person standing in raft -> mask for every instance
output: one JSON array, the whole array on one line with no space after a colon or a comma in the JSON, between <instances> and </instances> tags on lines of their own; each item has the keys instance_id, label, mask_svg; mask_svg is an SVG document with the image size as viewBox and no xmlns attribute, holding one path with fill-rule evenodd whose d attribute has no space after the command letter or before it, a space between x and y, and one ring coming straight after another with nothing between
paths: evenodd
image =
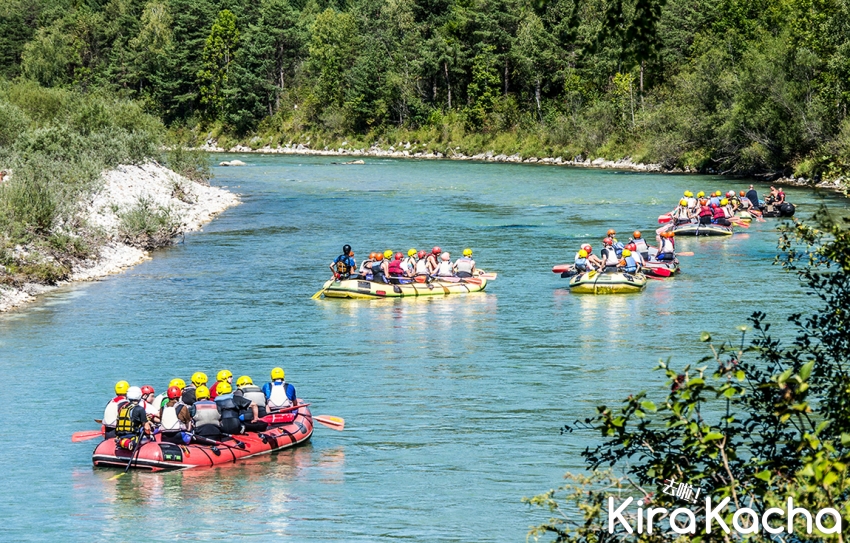
<instances>
[{"instance_id":1,"label":"person standing in raft","mask_svg":"<svg viewBox=\"0 0 850 543\"><path fill-rule=\"evenodd\" d=\"M601 253L601 260L604 267L600 271L616 271L619 264L619 258L617 255L616 250L613 246L613 241L611 237L607 237L602 240L603 246Z\"/></svg>"},{"instance_id":2,"label":"person standing in raft","mask_svg":"<svg viewBox=\"0 0 850 543\"><path fill-rule=\"evenodd\" d=\"M214 401L218 394L217 390L220 383L226 382L232 386L233 375L230 371L225 369L218 372L216 378L217 380L210 389L210 396Z\"/></svg>"},{"instance_id":3,"label":"person standing in raft","mask_svg":"<svg viewBox=\"0 0 850 543\"><path fill-rule=\"evenodd\" d=\"M342 254L337 257L329 266L336 280L348 280L357 268L355 259L353 257L354 254L350 245L347 244L342 247Z\"/></svg>"},{"instance_id":4,"label":"person standing in raft","mask_svg":"<svg viewBox=\"0 0 850 543\"><path fill-rule=\"evenodd\" d=\"M761 207L757 192L754 188L754 186L750 185L748 190L745 196L749 199L752 204L756 209L760 209Z\"/></svg>"},{"instance_id":5,"label":"person standing in raft","mask_svg":"<svg viewBox=\"0 0 850 543\"><path fill-rule=\"evenodd\" d=\"M454 263L454 267L455 275L462 278L472 277L476 275L475 262L472 258L473 253L471 248L466 248L463 252L463 256Z\"/></svg>"},{"instance_id":6,"label":"person standing in raft","mask_svg":"<svg viewBox=\"0 0 850 543\"><path fill-rule=\"evenodd\" d=\"M243 396L249 400L253 401L258 406L258 417L261 418L266 416L266 405L267 399L262 389L254 384L252 378L249 376L242 376L237 379L237 389L234 393L234 396Z\"/></svg>"},{"instance_id":7,"label":"person standing in raft","mask_svg":"<svg viewBox=\"0 0 850 543\"><path fill-rule=\"evenodd\" d=\"M192 406L196 399L196 389L202 386L206 387L208 380L207 376L202 372L195 372L191 378L191 384L183 389L182 394L182 401L186 406Z\"/></svg>"},{"instance_id":8,"label":"person standing in raft","mask_svg":"<svg viewBox=\"0 0 850 543\"><path fill-rule=\"evenodd\" d=\"M267 412L271 413L291 406L298 405L295 387L290 384L285 382L285 373L283 368L277 367L270 372L271 382L265 384L262 389L267 401Z\"/></svg>"},{"instance_id":9,"label":"person standing in raft","mask_svg":"<svg viewBox=\"0 0 850 543\"><path fill-rule=\"evenodd\" d=\"M145 409L140 403L142 400L142 390L138 387L129 387L126 396L128 401L119 408L116 429L116 444L120 447L131 451L141 444L140 441L142 433L151 435L153 431L152 423L148 419Z\"/></svg>"},{"instance_id":10,"label":"person standing in raft","mask_svg":"<svg viewBox=\"0 0 850 543\"><path fill-rule=\"evenodd\" d=\"M171 385L167 390L167 400L161 409L160 414L161 423L160 424L162 441L181 445L190 443L191 438L189 432L191 432L193 422L189 407L184 404L180 401L181 393L181 389L177 386Z\"/></svg>"},{"instance_id":11,"label":"person standing in raft","mask_svg":"<svg viewBox=\"0 0 850 543\"><path fill-rule=\"evenodd\" d=\"M218 438L221 434L221 415L217 405L214 401L210 400L210 390L205 386L200 386L195 390L196 401L189 407L195 429L196 434L203 437L214 438Z\"/></svg>"},{"instance_id":12,"label":"person standing in raft","mask_svg":"<svg viewBox=\"0 0 850 543\"><path fill-rule=\"evenodd\" d=\"M104 427L104 437L108 439L116 437L115 429L117 425L118 413L121 405L127 402L126 395L130 387L127 381L122 380L116 383L114 388L116 396L106 405L102 419L102 423Z\"/></svg>"},{"instance_id":13,"label":"person standing in raft","mask_svg":"<svg viewBox=\"0 0 850 543\"><path fill-rule=\"evenodd\" d=\"M223 382L219 386L219 393L215 400L216 405L221 416L221 429L224 434L242 434L247 429L253 429L257 431L264 431L268 426L263 422L258 420L258 406L252 401L247 399L243 396L233 396L231 383ZM245 416L246 411L251 415Z\"/></svg>"}]
</instances>

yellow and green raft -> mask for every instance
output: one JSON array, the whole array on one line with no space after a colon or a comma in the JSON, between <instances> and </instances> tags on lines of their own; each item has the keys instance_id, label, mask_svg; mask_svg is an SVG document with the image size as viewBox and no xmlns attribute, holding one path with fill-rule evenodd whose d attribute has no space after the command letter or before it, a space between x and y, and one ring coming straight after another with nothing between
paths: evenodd
<instances>
[{"instance_id":1,"label":"yellow and green raft","mask_svg":"<svg viewBox=\"0 0 850 543\"><path fill-rule=\"evenodd\" d=\"M569 286L572 293L593 294L609 294L638 293L644 289L648 280L642 273L631 274L619 272L610 272L600 273L596 271L592 271L574 276L571 280Z\"/></svg>"},{"instance_id":2,"label":"yellow and green raft","mask_svg":"<svg viewBox=\"0 0 850 543\"><path fill-rule=\"evenodd\" d=\"M454 281L434 280L429 283L414 282L406 284L389 284L358 279L339 280L330 280L325 283L322 290L318 293L330 298L369 299L463 294L483 291L488 283L486 278L475 278L475 280L468 282L461 280Z\"/></svg>"}]
</instances>

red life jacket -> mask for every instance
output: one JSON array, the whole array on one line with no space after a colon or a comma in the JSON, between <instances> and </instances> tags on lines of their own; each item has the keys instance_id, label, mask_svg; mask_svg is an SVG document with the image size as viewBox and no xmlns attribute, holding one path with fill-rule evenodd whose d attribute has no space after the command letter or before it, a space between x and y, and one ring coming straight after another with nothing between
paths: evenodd
<instances>
[{"instance_id":1,"label":"red life jacket","mask_svg":"<svg viewBox=\"0 0 850 543\"><path fill-rule=\"evenodd\" d=\"M713 213L713 218L716 219L721 218L725 218L725 215L722 207L715 207Z\"/></svg>"},{"instance_id":2,"label":"red life jacket","mask_svg":"<svg viewBox=\"0 0 850 543\"><path fill-rule=\"evenodd\" d=\"M700 217L705 216L711 216L712 214L711 208L707 206L701 206L699 214Z\"/></svg>"},{"instance_id":3,"label":"red life jacket","mask_svg":"<svg viewBox=\"0 0 850 543\"><path fill-rule=\"evenodd\" d=\"M403 275L404 273L400 260L394 260L389 263L388 270L391 275Z\"/></svg>"}]
</instances>

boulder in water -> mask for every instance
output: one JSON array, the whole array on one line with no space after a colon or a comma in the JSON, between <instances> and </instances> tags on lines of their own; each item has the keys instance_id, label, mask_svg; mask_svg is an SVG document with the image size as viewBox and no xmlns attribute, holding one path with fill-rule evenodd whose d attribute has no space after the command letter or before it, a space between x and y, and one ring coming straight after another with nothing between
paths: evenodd
<instances>
[{"instance_id":1,"label":"boulder in water","mask_svg":"<svg viewBox=\"0 0 850 543\"><path fill-rule=\"evenodd\" d=\"M230 161L224 161L219 163L219 166L243 166L247 165L242 161L237 159Z\"/></svg>"}]
</instances>

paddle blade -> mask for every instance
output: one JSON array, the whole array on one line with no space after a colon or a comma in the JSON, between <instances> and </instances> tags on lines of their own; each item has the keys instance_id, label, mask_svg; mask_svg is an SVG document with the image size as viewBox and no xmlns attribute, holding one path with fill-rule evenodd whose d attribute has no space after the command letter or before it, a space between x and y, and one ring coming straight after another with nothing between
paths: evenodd
<instances>
[{"instance_id":1,"label":"paddle blade","mask_svg":"<svg viewBox=\"0 0 850 543\"><path fill-rule=\"evenodd\" d=\"M462 278L462 282L473 284L480 285L483 283L482 279L478 277L470 277L466 278Z\"/></svg>"},{"instance_id":2,"label":"paddle blade","mask_svg":"<svg viewBox=\"0 0 850 543\"><path fill-rule=\"evenodd\" d=\"M113 481L118 479L125 475L127 472L125 471L113 476L108 479L109 481Z\"/></svg>"},{"instance_id":3,"label":"paddle blade","mask_svg":"<svg viewBox=\"0 0 850 543\"><path fill-rule=\"evenodd\" d=\"M694 256L694 252L676 252L676 256Z\"/></svg>"},{"instance_id":4,"label":"paddle blade","mask_svg":"<svg viewBox=\"0 0 850 543\"><path fill-rule=\"evenodd\" d=\"M477 276L480 278L487 279L488 281L490 280L494 280L496 279L498 275L495 271L491 273L481 273Z\"/></svg>"},{"instance_id":5,"label":"paddle blade","mask_svg":"<svg viewBox=\"0 0 850 543\"><path fill-rule=\"evenodd\" d=\"M71 441L75 443L101 437L103 436L102 431L98 430L96 431L85 431L75 432L72 436Z\"/></svg>"},{"instance_id":6,"label":"paddle blade","mask_svg":"<svg viewBox=\"0 0 850 543\"><path fill-rule=\"evenodd\" d=\"M324 291L324 289L323 289L319 291L312 296L311 299L316 300L320 298Z\"/></svg>"},{"instance_id":7,"label":"paddle blade","mask_svg":"<svg viewBox=\"0 0 850 543\"><path fill-rule=\"evenodd\" d=\"M344 419L340 417L322 415L314 416L313 417L314 420L327 427L334 430L341 431L344 429L345 423Z\"/></svg>"}]
</instances>

